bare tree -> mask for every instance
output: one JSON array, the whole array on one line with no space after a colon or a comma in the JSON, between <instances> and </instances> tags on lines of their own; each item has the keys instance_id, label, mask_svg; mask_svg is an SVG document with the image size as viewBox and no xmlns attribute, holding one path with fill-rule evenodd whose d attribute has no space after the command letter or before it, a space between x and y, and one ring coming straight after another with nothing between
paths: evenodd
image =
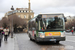
<instances>
[{"instance_id":1,"label":"bare tree","mask_svg":"<svg viewBox=\"0 0 75 50\"><path fill-rule=\"evenodd\" d=\"M1 21L1 24L4 28L9 26L9 22L7 18L5 17L3 17Z\"/></svg>"},{"instance_id":2,"label":"bare tree","mask_svg":"<svg viewBox=\"0 0 75 50\"><path fill-rule=\"evenodd\" d=\"M16 15L13 15L9 17L9 20L12 25L12 19L13 21L14 32L15 31L17 31L17 27L21 26L22 27L27 25L25 21L26 20L24 20ZM13 16L13 19L12 18Z\"/></svg>"},{"instance_id":3,"label":"bare tree","mask_svg":"<svg viewBox=\"0 0 75 50\"><path fill-rule=\"evenodd\" d=\"M23 24L23 28L27 28L27 23L26 20Z\"/></svg>"},{"instance_id":4,"label":"bare tree","mask_svg":"<svg viewBox=\"0 0 75 50\"><path fill-rule=\"evenodd\" d=\"M72 27L75 27L75 19L69 18L71 19L68 19L67 23L66 21L66 29L72 29ZM70 15L70 17L71 17L71 16Z\"/></svg>"},{"instance_id":5,"label":"bare tree","mask_svg":"<svg viewBox=\"0 0 75 50\"><path fill-rule=\"evenodd\" d=\"M0 27L2 27L2 24L0 19Z\"/></svg>"}]
</instances>

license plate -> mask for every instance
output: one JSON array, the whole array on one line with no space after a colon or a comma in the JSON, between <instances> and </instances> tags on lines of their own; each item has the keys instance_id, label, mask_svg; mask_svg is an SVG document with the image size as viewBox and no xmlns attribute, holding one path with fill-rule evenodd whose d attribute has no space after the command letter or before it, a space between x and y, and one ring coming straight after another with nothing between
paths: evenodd
<instances>
[{"instance_id":1,"label":"license plate","mask_svg":"<svg viewBox=\"0 0 75 50\"><path fill-rule=\"evenodd\" d=\"M56 39L50 39L50 41L56 41Z\"/></svg>"}]
</instances>

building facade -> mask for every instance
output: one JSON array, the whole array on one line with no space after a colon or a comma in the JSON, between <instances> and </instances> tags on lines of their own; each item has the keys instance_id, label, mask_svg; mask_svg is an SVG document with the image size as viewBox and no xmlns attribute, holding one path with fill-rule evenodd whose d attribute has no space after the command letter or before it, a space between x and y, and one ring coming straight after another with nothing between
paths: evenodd
<instances>
[{"instance_id":1,"label":"building facade","mask_svg":"<svg viewBox=\"0 0 75 50\"><path fill-rule=\"evenodd\" d=\"M30 4L30 0L29 1L28 5L29 4L28 8L16 8L16 10L10 11L8 11L5 15L5 17L8 17L6 18L10 17L10 16L15 14L16 15L21 18L26 20L27 22L32 18L34 17L34 13L32 9L31 11Z\"/></svg>"},{"instance_id":2,"label":"building facade","mask_svg":"<svg viewBox=\"0 0 75 50\"><path fill-rule=\"evenodd\" d=\"M29 0L28 7L29 8L16 8L16 10L8 11L5 15L5 17L9 18L10 16L15 15L16 15L24 20L26 20L24 21L28 23L28 21L34 17L34 13L32 9L31 11L30 4L30 0ZM10 27L11 27L11 23L10 22ZM13 7L13 6L12 5L12 7ZM10 28L10 29L11 29L11 28Z\"/></svg>"}]
</instances>

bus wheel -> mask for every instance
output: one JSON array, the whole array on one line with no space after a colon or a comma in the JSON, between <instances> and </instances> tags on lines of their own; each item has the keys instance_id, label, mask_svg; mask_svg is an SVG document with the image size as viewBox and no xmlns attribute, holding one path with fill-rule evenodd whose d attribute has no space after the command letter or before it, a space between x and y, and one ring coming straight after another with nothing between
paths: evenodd
<instances>
[{"instance_id":1,"label":"bus wheel","mask_svg":"<svg viewBox=\"0 0 75 50\"><path fill-rule=\"evenodd\" d=\"M35 42L38 43L39 43L39 42L35 36Z\"/></svg>"},{"instance_id":2,"label":"bus wheel","mask_svg":"<svg viewBox=\"0 0 75 50\"><path fill-rule=\"evenodd\" d=\"M31 37L30 40L32 41Z\"/></svg>"},{"instance_id":3,"label":"bus wheel","mask_svg":"<svg viewBox=\"0 0 75 50\"><path fill-rule=\"evenodd\" d=\"M29 33L29 37L32 42L32 40L31 35Z\"/></svg>"},{"instance_id":4,"label":"bus wheel","mask_svg":"<svg viewBox=\"0 0 75 50\"><path fill-rule=\"evenodd\" d=\"M56 41L56 42L58 45L60 41Z\"/></svg>"}]
</instances>

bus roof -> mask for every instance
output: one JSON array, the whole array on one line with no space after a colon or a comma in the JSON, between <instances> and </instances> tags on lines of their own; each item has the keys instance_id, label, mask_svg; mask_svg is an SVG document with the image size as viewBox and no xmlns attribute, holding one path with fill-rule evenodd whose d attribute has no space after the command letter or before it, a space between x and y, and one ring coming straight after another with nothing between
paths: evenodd
<instances>
[{"instance_id":1,"label":"bus roof","mask_svg":"<svg viewBox=\"0 0 75 50\"><path fill-rule=\"evenodd\" d=\"M38 15L51 15L55 14L56 15L57 14L62 15L64 13L47 13L45 14L43 13Z\"/></svg>"},{"instance_id":2,"label":"bus roof","mask_svg":"<svg viewBox=\"0 0 75 50\"><path fill-rule=\"evenodd\" d=\"M49 14L38 14L41 15L65 15L62 13L51 13Z\"/></svg>"},{"instance_id":3,"label":"bus roof","mask_svg":"<svg viewBox=\"0 0 75 50\"><path fill-rule=\"evenodd\" d=\"M41 15L41 16L44 15L65 15L62 13L49 13L51 14L48 13L46 14L39 14L30 20L28 21L34 20L32 19L36 18Z\"/></svg>"}]
</instances>

